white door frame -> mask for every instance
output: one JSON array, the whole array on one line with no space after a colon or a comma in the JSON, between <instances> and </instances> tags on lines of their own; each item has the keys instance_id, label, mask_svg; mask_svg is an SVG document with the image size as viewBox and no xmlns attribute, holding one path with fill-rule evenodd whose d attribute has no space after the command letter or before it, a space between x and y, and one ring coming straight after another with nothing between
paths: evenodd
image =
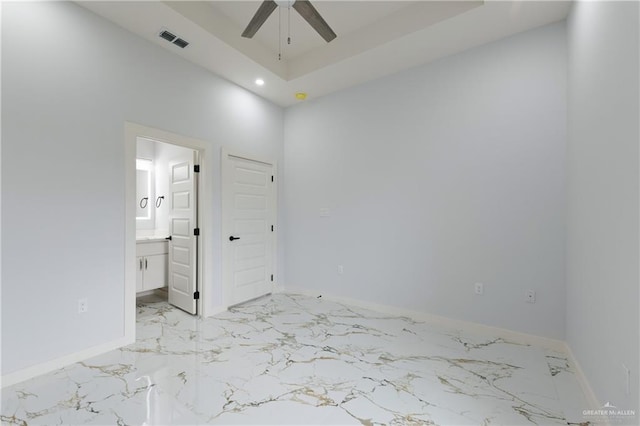
<instances>
[{"instance_id":1,"label":"white door frame","mask_svg":"<svg viewBox=\"0 0 640 426\"><path fill-rule=\"evenodd\" d=\"M230 180L231 164L229 160L229 156L271 165L273 174L276 179L273 186L273 203L274 209L273 213L274 229L272 241L272 268L274 280L271 284L271 292L274 292L277 287L278 278L277 265L277 244L279 227L277 221L278 216L277 171L277 164L276 160L236 151L222 146L221 151L221 207L222 231L221 236L222 252L222 263L221 261L222 275L223 301L226 306L231 306L231 298L232 286L230 281L226 279L231 247L227 244L228 235L225 233L228 228L229 214L229 209L224 203L226 191L230 191L229 184Z\"/></svg>"},{"instance_id":2,"label":"white door frame","mask_svg":"<svg viewBox=\"0 0 640 426\"><path fill-rule=\"evenodd\" d=\"M206 294L213 294L211 277L205 276L203 262L206 258L204 238L211 237L212 227L212 207L211 190L209 182L213 171L208 169L213 164L212 151L208 144L204 141L125 121L125 254L124 335L128 343L135 343L136 317L136 195L136 142L139 137L193 149L199 152L200 172L198 187L198 201L197 206L201 236L198 240L198 270L200 298L197 302L198 315L204 317L208 314L204 311L206 304L202 302Z\"/></svg>"}]
</instances>

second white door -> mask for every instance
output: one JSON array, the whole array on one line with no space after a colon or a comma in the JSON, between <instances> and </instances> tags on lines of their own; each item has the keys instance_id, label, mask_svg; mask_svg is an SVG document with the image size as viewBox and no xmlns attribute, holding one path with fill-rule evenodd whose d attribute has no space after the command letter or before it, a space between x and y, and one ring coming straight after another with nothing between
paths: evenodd
<instances>
[{"instance_id":1,"label":"second white door","mask_svg":"<svg viewBox=\"0 0 640 426\"><path fill-rule=\"evenodd\" d=\"M229 305L237 304L272 292L274 276L275 218L276 204L274 174L273 164L223 153L223 277Z\"/></svg>"}]
</instances>

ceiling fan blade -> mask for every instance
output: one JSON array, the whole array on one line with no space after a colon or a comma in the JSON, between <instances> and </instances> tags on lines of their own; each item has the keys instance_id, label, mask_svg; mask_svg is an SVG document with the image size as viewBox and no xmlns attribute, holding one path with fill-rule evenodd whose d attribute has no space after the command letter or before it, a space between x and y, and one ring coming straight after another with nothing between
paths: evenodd
<instances>
[{"instance_id":1,"label":"ceiling fan blade","mask_svg":"<svg viewBox=\"0 0 640 426\"><path fill-rule=\"evenodd\" d=\"M248 38L252 38L267 19L273 12L277 8L277 4L272 0L264 0L256 12L246 28L242 34L242 37Z\"/></svg>"},{"instance_id":2,"label":"ceiling fan blade","mask_svg":"<svg viewBox=\"0 0 640 426\"><path fill-rule=\"evenodd\" d=\"M319 33L322 38L329 42L336 38L336 34L335 33L314 7L308 0L296 0L293 4L293 8Z\"/></svg>"}]
</instances>

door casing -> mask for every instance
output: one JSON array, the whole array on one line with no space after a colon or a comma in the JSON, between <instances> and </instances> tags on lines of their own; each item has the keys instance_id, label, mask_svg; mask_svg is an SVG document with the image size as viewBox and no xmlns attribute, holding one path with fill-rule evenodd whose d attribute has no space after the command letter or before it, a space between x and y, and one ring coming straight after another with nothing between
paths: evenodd
<instances>
[{"instance_id":1,"label":"door casing","mask_svg":"<svg viewBox=\"0 0 640 426\"><path fill-rule=\"evenodd\" d=\"M136 197L135 191L136 175L136 142L139 137L184 147L198 151L200 162L200 169L198 199L197 206L201 235L206 234L212 227L212 205L209 182L212 171L208 169L212 163L210 146L204 141L130 122L125 122L125 238L124 281L124 338L127 343L135 343L136 315ZM205 295L212 293L211 277L205 274L205 268L202 260L209 254L201 236L198 240L198 269L200 298L197 302L197 313L203 317L207 316L206 305L203 301Z\"/></svg>"}]
</instances>

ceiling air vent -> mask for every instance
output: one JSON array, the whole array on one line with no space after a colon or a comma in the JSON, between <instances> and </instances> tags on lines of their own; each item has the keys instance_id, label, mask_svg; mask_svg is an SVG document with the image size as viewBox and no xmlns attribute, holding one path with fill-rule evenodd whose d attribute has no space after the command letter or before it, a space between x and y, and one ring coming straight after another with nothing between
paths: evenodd
<instances>
[{"instance_id":1,"label":"ceiling air vent","mask_svg":"<svg viewBox=\"0 0 640 426\"><path fill-rule=\"evenodd\" d=\"M189 42L186 41L180 38L177 38L177 39L173 41L173 43L181 48L184 48L189 45Z\"/></svg>"},{"instance_id":2,"label":"ceiling air vent","mask_svg":"<svg viewBox=\"0 0 640 426\"><path fill-rule=\"evenodd\" d=\"M189 44L190 43L185 40L181 38L180 38L169 31L165 29L162 29L159 33L159 37L160 37L172 43L181 48L184 48L188 46Z\"/></svg>"},{"instance_id":3,"label":"ceiling air vent","mask_svg":"<svg viewBox=\"0 0 640 426\"><path fill-rule=\"evenodd\" d=\"M173 34L166 30L162 30L159 34L160 37L170 42L173 42L177 37Z\"/></svg>"}]
</instances>

